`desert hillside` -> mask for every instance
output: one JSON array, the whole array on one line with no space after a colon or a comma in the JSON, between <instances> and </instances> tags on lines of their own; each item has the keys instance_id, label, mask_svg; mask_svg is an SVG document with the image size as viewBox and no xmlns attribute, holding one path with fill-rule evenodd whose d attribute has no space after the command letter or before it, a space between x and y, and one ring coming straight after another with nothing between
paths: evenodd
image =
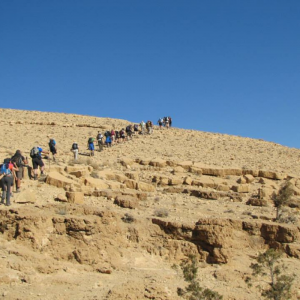
<instances>
[{"instance_id":1,"label":"desert hillside","mask_svg":"<svg viewBox=\"0 0 300 300\"><path fill-rule=\"evenodd\" d=\"M220 134L174 128L167 129L155 127L152 135L136 135L130 140L99 151L92 157L88 156L87 141L90 136L96 137L98 131L118 130L127 126L130 121L69 114L0 109L1 138L0 161L13 155L18 148L29 158L29 166L25 171L20 193L13 193L11 207L0 205L0 242L1 254L0 295L5 299L160 299L166 300L181 299L177 294L177 287L185 288L186 284L179 267L180 263L190 255L195 255L198 262L198 281L202 287L211 289L223 295L223 299L262 299L257 288L247 286L244 279L251 274L250 266L258 254L269 248L277 249L283 252L282 262L287 266L287 274L295 278L292 288L292 299L300 299L300 227L299 218L300 196L300 150L265 141ZM56 161L45 160L46 174L37 180L31 180L30 149L36 145L48 150L49 137L56 139L58 152ZM273 201L281 186L289 181L292 185L293 194L280 219L276 220L276 209ZM80 152L79 160L75 162L70 148L73 142L78 142Z\"/></svg>"}]
</instances>

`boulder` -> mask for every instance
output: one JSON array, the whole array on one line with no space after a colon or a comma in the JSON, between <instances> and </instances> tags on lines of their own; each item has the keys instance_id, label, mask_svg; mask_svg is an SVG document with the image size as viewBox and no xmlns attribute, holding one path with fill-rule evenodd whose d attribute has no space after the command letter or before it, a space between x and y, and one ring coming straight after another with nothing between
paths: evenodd
<instances>
[{"instance_id":1,"label":"boulder","mask_svg":"<svg viewBox=\"0 0 300 300\"><path fill-rule=\"evenodd\" d=\"M139 205L139 203L137 199L133 197L129 196L125 196L123 195L121 196L117 196L114 202L114 204L115 204L121 207L125 208L134 209L138 207Z\"/></svg>"},{"instance_id":2,"label":"boulder","mask_svg":"<svg viewBox=\"0 0 300 300\"><path fill-rule=\"evenodd\" d=\"M248 174L253 176L254 177L258 177L259 173L259 170L244 169L243 168L242 173L243 175L247 175Z\"/></svg>"},{"instance_id":3,"label":"boulder","mask_svg":"<svg viewBox=\"0 0 300 300\"><path fill-rule=\"evenodd\" d=\"M179 177L172 177L171 179L170 177L168 184L171 185L179 185L183 184L183 179Z\"/></svg>"},{"instance_id":4,"label":"boulder","mask_svg":"<svg viewBox=\"0 0 300 300\"><path fill-rule=\"evenodd\" d=\"M90 171L90 167L86 165L77 164L73 166L66 166L64 170L66 172L70 174L75 173L78 171L86 171L84 172L89 173Z\"/></svg>"},{"instance_id":5,"label":"boulder","mask_svg":"<svg viewBox=\"0 0 300 300\"><path fill-rule=\"evenodd\" d=\"M156 190L155 186L152 185L144 182L139 181L136 186L136 189L140 191L147 192L155 192Z\"/></svg>"},{"instance_id":6,"label":"boulder","mask_svg":"<svg viewBox=\"0 0 300 300\"><path fill-rule=\"evenodd\" d=\"M231 168L233 169L226 169L222 170L224 171L224 176L232 175L235 176L239 176L243 174L243 173L242 169L235 169Z\"/></svg>"},{"instance_id":7,"label":"boulder","mask_svg":"<svg viewBox=\"0 0 300 300\"><path fill-rule=\"evenodd\" d=\"M223 191L226 192L230 190L230 187L228 185L224 184L221 184L217 185L216 189L219 191Z\"/></svg>"},{"instance_id":8,"label":"boulder","mask_svg":"<svg viewBox=\"0 0 300 300\"><path fill-rule=\"evenodd\" d=\"M78 178L83 177L89 175L90 172L87 170L76 170L78 171L70 172L69 173L69 174L74 176Z\"/></svg>"},{"instance_id":9,"label":"boulder","mask_svg":"<svg viewBox=\"0 0 300 300\"><path fill-rule=\"evenodd\" d=\"M189 168L189 172L190 172L199 176L203 175L202 174L202 169L194 166L192 166Z\"/></svg>"},{"instance_id":10,"label":"boulder","mask_svg":"<svg viewBox=\"0 0 300 300\"><path fill-rule=\"evenodd\" d=\"M234 192L241 193L248 193L249 191L249 185L245 184L240 184L242 185L235 185L231 187L233 188L231 188Z\"/></svg>"},{"instance_id":11,"label":"boulder","mask_svg":"<svg viewBox=\"0 0 300 300\"><path fill-rule=\"evenodd\" d=\"M72 180L59 173L54 171L55 172L50 172L46 178L46 183L50 185L55 186L59 188L66 188L72 185L77 186L79 186L80 185L73 180Z\"/></svg>"},{"instance_id":12,"label":"boulder","mask_svg":"<svg viewBox=\"0 0 300 300\"><path fill-rule=\"evenodd\" d=\"M237 183L241 184L245 184L247 182L245 177L243 176L242 176L238 178Z\"/></svg>"},{"instance_id":13,"label":"boulder","mask_svg":"<svg viewBox=\"0 0 300 300\"><path fill-rule=\"evenodd\" d=\"M193 181L191 177L186 177L185 176L184 181L183 183L187 185L192 185Z\"/></svg>"},{"instance_id":14,"label":"boulder","mask_svg":"<svg viewBox=\"0 0 300 300\"><path fill-rule=\"evenodd\" d=\"M254 198L255 197L251 198L246 202L246 205L257 206L264 207L268 206L268 201L264 199Z\"/></svg>"},{"instance_id":15,"label":"boulder","mask_svg":"<svg viewBox=\"0 0 300 300\"><path fill-rule=\"evenodd\" d=\"M169 183L169 178L165 176L156 176L158 175L154 176L153 175L152 182L156 182L158 186L159 185L163 185L161 186L168 185Z\"/></svg>"},{"instance_id":16,"label":"boulder","mask_svg":"<svg viewBox=\"0 0 300 300\"><path fill-rule=\"evenodd\" d=\"M284 173L274 172L262 170L260 170L259 173L259 177L267 178L269 179L282 180L286 178L288 176Z\"/></svg>"},{"instance_id":17,"label":"boulder","mask_svg":"<svg viewBox=\"0 0 300 300\"><path fill-rule=\"evenodd\" d=\"M165 160L161 159L154 159L156 160L151 160L149 163L149 165L156 167L158 167L162 168L166 166L167 164L167 162Z\"/></svg>"},{"instance_id":18,"label":"boulder","mask_svg":"<svg viewBox=\"0 0 300 300\"><path fill-rule=\"evenodd\" d=\"M172 174L181 173L185 173L186 171L183 167L179 166L175 166L172 171Z\"/></svg>"},{"instance_id":19,"label":"boulder","mask_svg":"<svg viewBox=\"0 0 300 300\"><path fill-rule=\"evenodd\" d=\"M223 177L225 176L225 172L224 169L207 168L202 168L202 174L204 175L215 176L219 177Z\"/></svg>"},{"instance_id":20,"label":"boulder","mask_svg":"<svg viewBox=\"0 0 300 300\"><path fill-rule=\"evenodd\" d=\"M99 189L106 189L108 188L108 184L101 179L99 179L91 177L86 177L84 180L84 184L89 187L91 187Z\"/></svg>"},{"instance_id":21,"label":"boulder","mask_svg":"<svg viewBox=\"0 0 300 300\"><path fill-rule=\"evenodd\" d=\"M191 167L193 166L193 162L191 161L180 161L182 162L177 162L177 166L179 166L188 171L190 168Z\"/></svg>"},{"instance_id":22,"label":"boulder","mask_svg":"<svg viewBox=\"0 0 300 300\"><path fill-rule=\"evenodd\" d=\"M249 174L245 174L247 175L244 175L244 179L245 178L247 183L252 183L254 180L255 179L253 175Z\"/></svg>"},{"instance_id":23,"label":"boulder","mask_svg":"<svg viewBox=\"0 0 300 300\"><path fill-rule=\"evenodd\" d=\"M128 179L124 181L124 185L125 184L127 188L132 189L136 189L137 187L137 182L133 180Z\"/></svg>"},{"instance_id":24,"label":"boulder","mask_svg":"<svg viewBox=\"0 0 300 300\"><path fill-rule=\"evenodd\" d=\"M62 194L58 194L55 198L55 201L66 202L68 202L68 200L66 196L67 195L60 193Z\"/></svg>"},{"instance_id":25,"label":"boulder","mask_svg":"<svg viewBox=\"0 0 300 300\"><path fill-rule=\"evenodd\" d=\"M78 204L84 204L84 193L82 192L66 192L66 196L68 200L68 202Z\"/></svg>"}]
</instances>

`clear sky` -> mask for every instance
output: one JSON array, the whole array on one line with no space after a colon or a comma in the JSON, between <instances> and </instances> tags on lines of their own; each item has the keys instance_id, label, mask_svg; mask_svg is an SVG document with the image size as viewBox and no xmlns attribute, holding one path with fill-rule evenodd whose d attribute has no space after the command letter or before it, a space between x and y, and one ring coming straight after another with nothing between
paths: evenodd
<instances>
[{"instance_id":1,"label":"clear sky","mask_svg":"<svg viewBox=\"0 0 300 300\"><path fill-rule=\"evenodd\" d=\"M300 0L210 0L25 0L0 0L0 107L81 114L122 119L137 122L150 119L155 122L161 117L171 115L175 127L258 138L292 147L300 148Z\"/></svg>"}]
</instances>

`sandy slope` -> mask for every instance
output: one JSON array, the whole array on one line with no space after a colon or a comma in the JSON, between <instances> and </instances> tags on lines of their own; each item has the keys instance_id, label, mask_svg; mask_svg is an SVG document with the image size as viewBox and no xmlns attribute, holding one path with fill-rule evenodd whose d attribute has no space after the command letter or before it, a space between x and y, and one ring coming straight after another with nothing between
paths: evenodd
<instances>
[{"instance_id":1,"label":"sandy slope","mask_svg":"<svg viewBox=\"0 0 300 300\"><path fill-rule=\"evenodd\" d=\"M1 266L4 271L0 277L0 294L6 299L90 299L153 299L177 299L176 288L184 285L181 273L171 268L172 264L179 264L174 255L171 259L166 249L166 238L151 221L158 209L167 209L169 214L166 220L187 224L194 224L201 218L210 218L242 220L252 220L251 215L260 216L270 220L274 215L274 207L258 207L246 206L245 202L211 201L176 193L166 193L163 188L157 187L156 192L148 194L147 200L142 201L138 209L130 210L114 205L112 201L103 197L86 196L84 207L101 210L113 214L102 234L104 248L91 254L108 256L99 261L112 272L111 274L96 273L91 263L80 263L66 258L63 254L79 249L81 244L68 244L68 238L54 240L62 245L56 248L53 241L46 247L34 248L30 240L9 238L5 234L1 237ZM176 161L192 161L214 167L267 170L286 173L300 178L300 151L269 142L233 136L173 128L160 130L156 127L153 135L137 136L130 141L96 153L91 162L99 166L100 170L112 170L124 173L128 171L138 172L140 180L150 183L152 176L156 173L169 177L173 169L169 167L161 170L157 170L135 164L130 167L122 166L119 162L122 158L151 160L158 158ZM102 133L107 129L120 129L128 124L128 121L75 115L0 109L1 139L0 160L13 154L16 149L21 149L29 158L29 152L33 145L39 145L48 150L48 137L54 137L58 144L58 163L47 165L46 172L57 166L67 166L72 159L70 148L74 141L78 142L82 153L86 151L87 137L96 136L99 129ZM260 245L255 247L256 242L253 237L253 247L242 243L231 251L237 254L226 264L209 264L202 262L200 266L199 279L202 285L217 290L224 295L224 299L259 299L259 295L255 289L248 289L241 277L248 273L252 257L264 248ZM92 214L81 215L76 205L59 203L53 200L63 189L27 179L23 183L24 190L31 190L36 196L35 204L14 204L10 213L36 217L35 223L39 225L41 213L47 222L54 217L62 218L60 208L66 209L67 217L87 220L92 223L94 219ZM285 262L296 275L300 275L300 264L297 258L285 258ZM136 221L133 225L124 224L121 219L125 212L133 215ZM229 185L237 181L237 177L231 176L221 180L227 180ZM254 182L251 189L256 192L260 183ZM176 176L182 176L181 171L177 169ZM280 183L273 183L277 190ZM293 295L296 298L298 284ZM61 255L54 255L58 250ZM0 210L8 210L2 206Z\"/></svg>"}]
</instances>

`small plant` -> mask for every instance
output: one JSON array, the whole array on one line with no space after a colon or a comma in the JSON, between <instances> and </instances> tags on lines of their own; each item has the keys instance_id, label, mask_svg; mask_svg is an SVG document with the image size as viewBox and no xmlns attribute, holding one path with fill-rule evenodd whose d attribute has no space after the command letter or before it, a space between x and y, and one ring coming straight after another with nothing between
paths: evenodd
<instances>
[{"instance_id":1,"label":"small plant","mask_svg":"<svg viewBox=\"0 0 300 300\"><path fill-rule=\"evenodd\" d=\"M67 210L66 206L63 206L59 208L56 212L57 214L62 215L66 215L67 214Z\"/></svg>"},{"instance_id":2,"label":"small plant","mask_svg":"<svg viewBox=\"0 0 300 300\"><path fill-rule=\"evenodd\" d=\"M156 202L160 202L160 196L159 198L158 196L154 198L155 203Z\"/></svg>"},{"instance_id":3,"label":"small plant","mask_svg":"<svg viewBox=\"0 0 300 300\"><path fill-rule=\"evenodd\" d=\"M283 265L280 265L279 262L282 253L273 249L269 249L263 253L259 254L256 259L258 263L252 263L250 267L252 270L252 275L255 276L262 275L263 281L267 283L267 288L263 287L260 285L255 286L261 290L261 294L264 298L268 299L279 300L285 300L290 299L291 295L291 289L294 278L281 273L287 268ZM252 278L247 277L245 281L250 286L252 286Z\"/></svg>"},{"instance_id":4,"label":"small plant","mask_svg":"<svg viewBox=\"0 0 300 300\"><path fill-rule=\"evenodd\" d=\"M287 205L290 201L294 193L292 183L289 181L287 181L287 182L283 184L278 193L275 197L274 202L275 205L277 209L276 210L276 220L279 220L281 216L282 212L282 208Z\"/></svg>"},{"instance_id":5,"label":"small plant","mask_svg":"<svg viewBox=\"0 0 300 300\"><path fill-rule=\"evenodd\" d=\"M125 217L122 217L122 221L126 223L131 223L135 221L134 217L131 215L127 213L123 216Z\"/></svg>"},{"instance_id":6,"label":"small plant","mask_svg":"<svg viewBox=\"0 0 300 300\"><path fill-rule=\"evenodd\" d=\"M278 220L281 223L292 224L296 224L298 221L298 213L294 212L293 212L291 208L286 207L282 209Z\"/></svg>"},{"instance_id":7,"label":"small plant","mask_svg":"<svg viewBox=\"0 0 300 300\"><path fill-rule=\"evenodd\" d=\"M98 173L94 171L91 171L93 172L89 175L92 177L98 179L99 177Z\"/></svg>"},{"instance_id":8,"label":"small plant","mask_svg":"<svg viewBox=\"0 0 300 300\"><path fill-rule=\"evenodd\" d=\"M154 211L154 215L158 217L168 217L169 214L167 209L165 208L159 208L161 209L157 209Z\"/></svg>"},{"instance_id":9,"label":"small plant","mask_svg":"<svg viewBox=\"0 0 300 300\"><path fill-rule=\"evenodd\" d=\"M203 289L196 280L198 271L198 266L196 258L194 255L190 255L187 260L181 263L180 267L181 267L185 281L187 281L189 284L185 289L177 288L177 295L189 300L220 300L224 298L219 293L214 291L207 288Z\"/></svg>"}]
</instances>

